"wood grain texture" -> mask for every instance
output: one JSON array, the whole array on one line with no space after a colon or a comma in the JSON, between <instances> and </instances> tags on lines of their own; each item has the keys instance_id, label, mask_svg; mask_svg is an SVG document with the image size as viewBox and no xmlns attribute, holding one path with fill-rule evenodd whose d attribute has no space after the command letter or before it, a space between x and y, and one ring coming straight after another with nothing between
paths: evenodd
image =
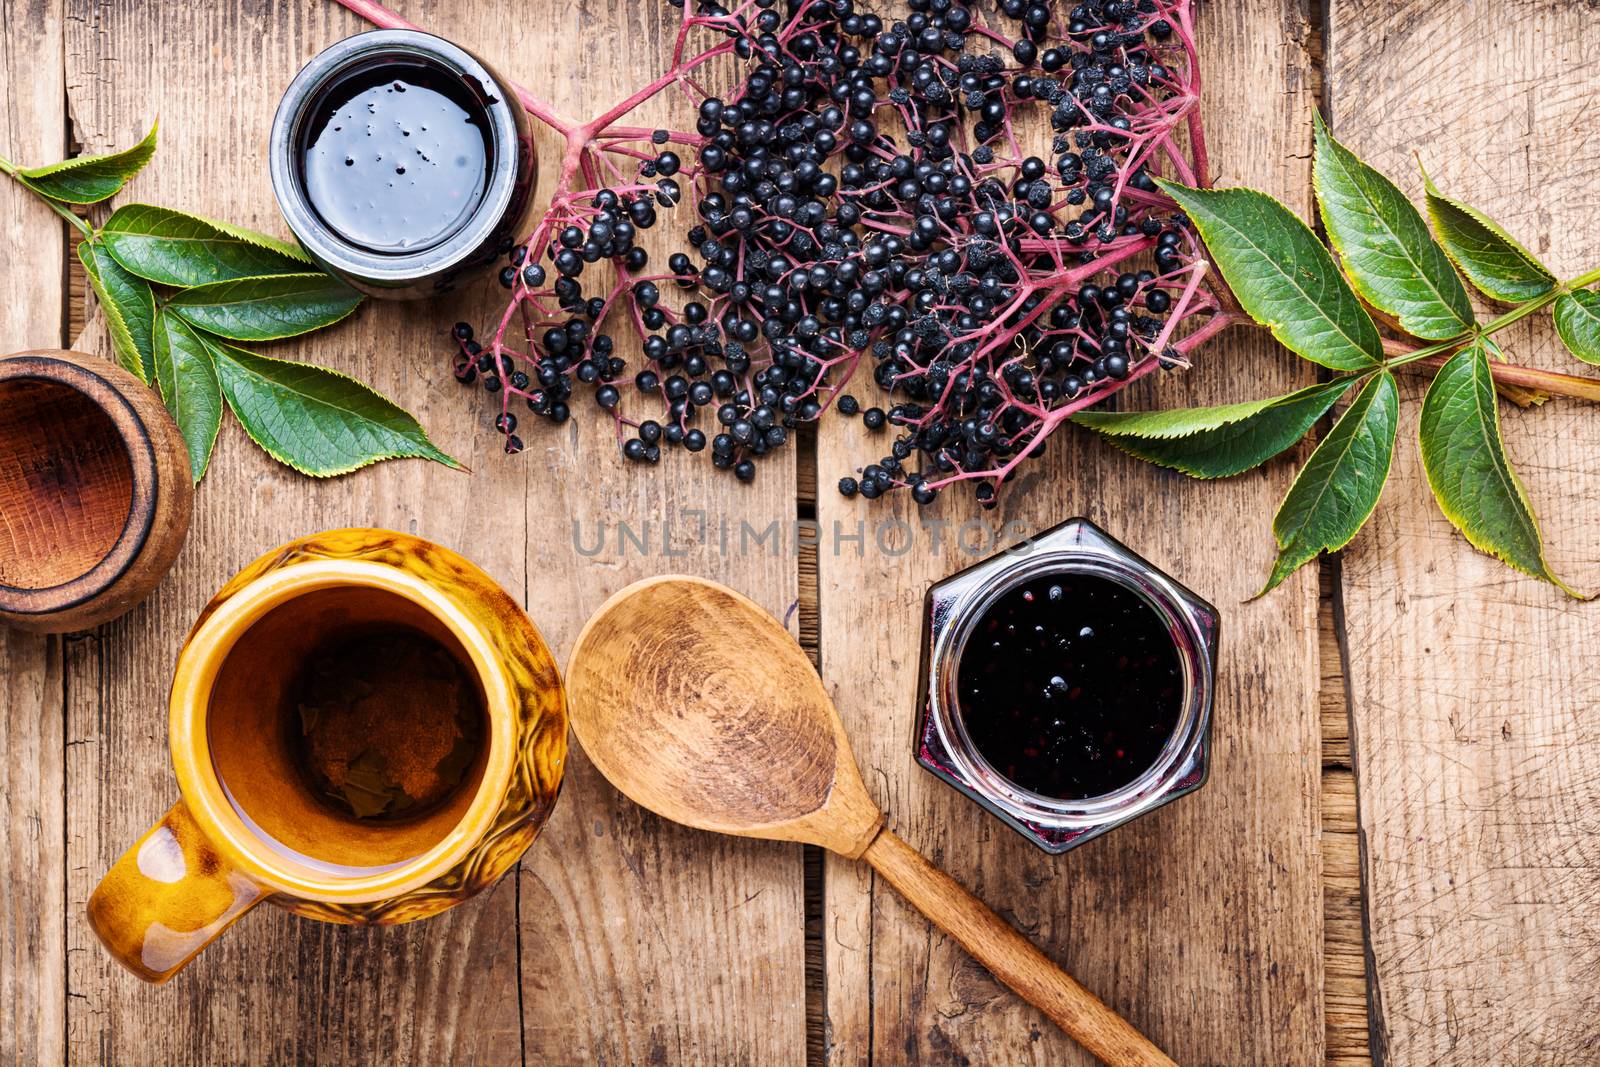
<instances>
[{"instance_id":1,"label":"wood grain texture","mask_svg":"<svg viewBox=\"0 0 1600 1067\"><path fill-rule=\"evenodd\" d=\"M552 826L522 869L523 928L536 937L556 931L555 947L545 951L530 939L524 948L530 1055L538 1049L553 1061L610 1055L610 1062L648 1061L672 1055L685 1060L717 1057L729 1062L752 1061L783 1046L779 1061L798 1061L797 1045L782 1043L792 1036L780 1018L797 1011L789 972L762 962L730 975L725 953L718 947L693 944L690 937L680 937L681 924L652 918L646 893L659 892L663 879L673 885L683 883L681 856L700 846L694 862L704 868L704 877L682 886L682 892L707 893L714 903L696 905L723 923L771 899L774 890L765 889L757 900L741 904L747 892L730 878L717 878L724 851L742 857L752 850L769 856L771 870L790 871L790 849L749 843L714 843L708 853L703 835L666 826L635 807L617 800L595 821L575 818L578 776L588 776L592 792L605 790L590 766L575 766ZM434 923L375 937L349 932L343 936L324 936L325 930L264 909L251 920L277 924L276 937L306 930L290 949L263 954L251 950L208 980L218 981L209 1010L193 1002L202 995L195 990L170 989L161 995L182 994L177 1017L182 1028L205 1028L205 1036L174 1039L136 1054L93 1029L84 1034L77 1049L87 1055L139 1062L144 1055L187 1055L190 1049L221 1056L244 1040L227 1034L230 1028L248 1028L268 1044L253 1055L257 1059L320 1058L329 1062L366 1062L369 1057L389 1053L399 1062L418 1059L467 1059L476 1053L480 1061L501 1062L499 1054L515 1046L515 1013L508 1015L496 998L479 994L487 972L476 966L462 966L455 948L470 935L433 936ZM266 33L267 18L275 28L286 22L305 38L276 75L285 83L299 63L344 32L354 32L355 22L325 12L328 4L304 0L281 9L233 4L215 14L163 11L159 20L131 0L105 8L80 5L91 21L69 28L78 47L95 46L76 60L72 98L81 136L95 135L91 149L125 143L144 132L140 124L149 117L141 103L162 78L140 66L162 61L170 74L174 56L191 54L191 50L155 37L158 28L190 41L195 32L216 35L218 27L243 20L243 28L217 44L215 53L201 65L201 72L245 67L247 76L261 76L260 62L249 57L262 50L283 47L270 40L240 52L237 40ZM1326 649L1335 648L1331 594L1324 600L1324 823L1321 838L1326 881L1326 995L1329 1063L1354 1064L1364 1062L1365 1019L1352 787L1347 767L1348 728L1342 723L1343 681ZM569 646L582 619L605 595L633 577L668 568L721 574L748 592L756 592L752 584L739 583L734 571L750 574L752 582L772 581L775 587L793 580L782 572L783 561L758 551L755 556L722 564L717 553L696 549L694 555L658 564L631 549L628 555L593 565L567 549L573 534L557 520L562 502L555 495L566 491L564 483L587 480L611 463L610 455L592 441L585 460L564 447L545 452L534 437L526 459L543 454L551 472L544 496L530 502L527 510L544 518L547 541L534 540L530 551L535 617L559 652ZM19 825L11 818L1 854L9 909L6 912L6 956L0 961L0 996L11 1014L0 1019L0 1063L47 1063L59 1060L60 1036L52 1046L49 1028L39 1030L44 1043L34 1045L25 1021L55 1012L58 1036L62 1032L61 954L36 950L50 939L48 927L53 924L60 941L61 915L45 910L29 914L28 900L49 899L36 877L51 856L41 843L9 828ZM25 751L19 737L27 731L44 747L37 780L32 775L18 788L18 774L34 766L31 762L11 766L4 795L23 821L41 812L50 842L51 790L60 798L60 774L50 772L50 752L60 766L59 721L52 718L61 702L59 661L43 640L0 634L7 751ZM132 692L163 704L168 669L191 613L199 607L215 586L271 539L249 529L244 506L234 505L210 521L207 548L191 547L182 566L193 569L195 552L233 554L210 565L202 587L191 588L192 600L184 610L169 609L167 648L142 651L132 639L122 638L113 659L98 652L97 637L76 649L81 663L79 685L127 699ZM490 440L460 424L464 394L435 373L436 319L448 322L450 315L434 314L422 329L379 329L372 333L348 325L304 346L316 350L325 343L339 349L377 339L384 357L402 364L397 376L404 391L391 394L403 404L431 397L431 409L420 414L442 442L479 470L477 483L492 467L505 466ZM493 11L466 12L464 3L400 5L414 19L433 25L441 19L447 32L485 34L480 51L517 79L531 81L535 62L545 78L567 86L568 99L579 100L582 88L570 72L570 35L581 11L562 9L549 28L509 5L475 4ZM95 805L79 804L74 818L98 819L101 808L139 803L140 816L125 818L127 831L141 831L170 797L161 715L113 705L94 695L79 698L93 704L81 717L104 714L107 720L133 719L120 725L115 739L100 736L96 727L82 738L86 745L132 742L161 757L152 760L141 785L95 795ZM37 157L61 156L63 120L59 78L33 77L50 51L37 43L41 32L60 34L60 23L49 16L57 5L13 2L3 11L5 62L15 65L26 62L29 96L46 103L55 117L39 128L51 143ZM60 249L46 242L8 242L9 248L43 253L55 264L46 274L59 274L63 249L74 277L73 329L57 337L46 309L53 292L19 270L0 272L0 288L15 279L26 291L0 305L0 321L22 323L23 334L13 330L7 350L34 344L59 344L76 336L87 286L65 239ZM1270 17L1254 28L1262 40L1232 60L1225 76L1221 56L1208 64L1208 96L1221 108L1223 100L1237 110L1260 74L1256 65L1282 66L1283 58L1270 41L1287 41L1292 53L1304 32L1299 12ZM164 126L174 123L174 101L191 100L183 114L202 120L208 105L223 109L228 121L237 123L225 135L216 129L192 131L186 142L192 151L221 153L249 145L247 125L233 110L228 95L238 87L232 82L216 88L175 87L150 107L163 107ZM145 184L152 177L141 178L130 191L134 200L160 200L177 206L236 212L225 217L244 223L252 220L281 233L263 178L259 188L226 194L215 189L206 194L210 199L183 203ZM252 992L227 989L223 980L246 966L287 959L295 965L280 985L306 985L304 993L288 990L261 1009L250 1009ZM645 481L644 488L671 483L684 491L666 499L651 499L659 515L677 514L680 532L692 533L696 519L681 510L705 506L702 489L682 485L701 465L678 464ZM839 898L845 892L836 869L827 888L829 914L816 924L819 971L820 953L825 935L830 955L838 953ZM591 934L595 948L573 951L580 928L561 902L577 900L590 915L612 911L623 919L604 922ZM0 217L22 219L31 238L39 233L35 213L43 209L14 191L0 192ZM642 2L639 22L617 40L636 56L660 28ZM115 99L127 127L119 131L94 134L95 101ZM539 849L555 840L555 828L566 835L565 842L586 857L597 850L603 854L570 871L562 854ZM1304 106L1300 88L1250 102L1261 117L1276 115L1278 106ZM713 1028L737 1009L755 1018L724 1044L709 1040ZM815 646L816 598L803 595L797 617L802 636ZM588 506L604 508L611 501L633 507L637 497L624 484L609 490L609 496L582 494ZM516 911L515 892L504 883L493 898L467 905L467 909ZM205 172L191 181L230 180L233 173L253 175L252 163L240 163L237 172L221 165L225 160L208 160ZM1264 524L1259 530L1248 524L1270 513L1270 503L1249 504L1237 538L1266 537ZM456 520L474 539L503 537L507 530L497 523ZM385 961L392 955L415 954L419 944L406 938L425 934L419 948L429 957L407 971ZM908 776L917 770L909 762L911 711L909 706L883 710L902 716L904 753ZM635 993L617 1002L605 983L632 981L645 998L666 997L659 1006ZM251 469L271 495L294 480L281 481L266 464ZM223 440L218 459L227 462L226 456L250 450L240 434ZM782 1040L752 1043L747 1034L757 1028L783 1026ZM844 458L821 470L824 497L830 497ZM5 136L16 136L19 96L13 88L5 96L12 114ZM396 986L417 973L438 974L416 993ZM252 98L253 108L274 103L280 85L263 87ZM489 554L478 542L447 541L485 563ZM488 1027L497 1033L472 1045L465 1041L464 1027ZM375 1019L385 1032L398 1025L407 1032L402 1038L382 1037L363 1029ZM1214 19L1229 17L1213 3L1202 9L1201 24L1209 32ZM598 878L591 868L608 863L628 872L621 878ZM836 1004L827 1035L837 1052L842 1028ZM490 569L513 590L520 587L519 570ZM1242 156L1233 148L1226 163L1266 165L1254 152ZM1234 388L1216 367L1214 394L1230 396ZM780 613L787 604L786 594L757 597ZM472 494L473 507L484 509L497 499L495 493ZM1246 144L1266 119L1258 117L1236 139ZM326 521L311 515L301 527L332 525L340 516L330 512ZM108 836L103 846L109 857L128 842ZM86 893L100 870L86 870L77 876ZM82 896L68 906L67 923L78 923ZM113 79L138 75L130 89L113 91ZM514 945L501 945L508 958L495 961L497 967L513 966ZM1283 160L1286 183L1299 180L1288 173L1306 161ZM766 929L769 939L788 938L788 919L780 929ZM153 1012L141 1022L152 1033L163 1025ZM1049 512L1052 519L1071 514L1070 501ZM935 1063L955 1060L955 1051L925 1057ZM336 363L337 353L314 352L312 359ZM637 950L650 954L649 971L633 958ZM89 946L77 938L73 957L80 960ZM541 589L554 608L540 608L536 590ZM759 924L745 928L743 938L764 933ZM1221 115L1210 122L1214 137L1223 130ZM780 513L779 505L764 503L770 510L761 523ZM428 535L445 540L447 531L436 525ZM111 683L111 676L130 672L138 677ZM55 840L60 840L59 800L56 801ZM809 481L813 465L804 463L798 474ZM201 491L200 512L209 512L207 491ZM803 494L799 513L808 514L810 494ZM1215 502L1195 498L1206 515ZM467 454L463 444L482 445L479 454ZM1239 633L1231 627L1225 636L1225 649ZM1053 953L1058 960L1076 966L1070 955ZM1119 531L1142 547L1133 529ZM481 941L498 935L490 922ZM487 421L487 407L479 403L480 422ZM80 1028L94 1006L78 1014ZM881 1058L894 1059L899 1049L888 1049ZM778 468L763 467L763 482ZM922 921L902 906L910 923ZM746 513L755 519L761 507L751 506ZM177 169L183 164L168 158L166 166ZM45 728L54 720L56 741ZM118 1008L119 1018L130 1014L128 1006ZM1105 476L1084 491L1097 491ZM376 988L353 992L351 984ZM993 983L987 985L995 996L1003 996ZM248 934L248 928L235 931L230 938ZM731 516L737 542L738 516ZM230 537L245 543L230 549ZM1586 266L1579 256L1568 265ZM1216 56L1216 37L1207 41ZM599 997L599 1002L584 1002L586 997ZM581 602L565 600L569 592Z\"/></svg>"},{"instance_id":2,"label":"wood grain texture","mask_svg":"<svg viewBox=\"0 0 1600 1067\"><path fill-rule=\"evenodd\" d=\"M0 628L0 879L0 1063L12 1067L60 1062L64 1057L66 1011L64 886L65 882L61 640ZM61 158L66 152L62 67L61 6L59 0L0 0L0 156L39 164ZM7 182L0 190L0 245L7 259L0 273L0 353L63 344L64 223L54 222L47 208Z\"/></svg>"},{"instance_id":3,"label":"wood grain texture","mask_svg":"<svg viewBox=\"0 0 1600 1067\"><path fill-rule=\"evenodd\" d=\"M1118 1067L1176 1067L1170 1058L1062 970L1023 935L886 827L877 834L862 856L878 876L986 968L989 974L1043 1013L1092 1056Z\"/></svg>"},{"instance_id":4,"label":"wood grain texture","mask_svg":"<svg viewBox=\"0 0 1600 1067\"><path fill-rule=\"evenodd\" d=\"M819 845L856 859L868 848L883 818L866 793L842 726L807 655L780 622L754 602L722 584L691 576L666 576L636 582L613 596L585 622L566 671L573 730L593 764L625 795L664 818L714 832Z\"/></svg>"},{"instance_id":5,"label":"wood grain texture","mask_svg":"<svg viewBox=\"0 0 1600 1067\"><path fill-rule=\"evenodd\" d=\"M11 460L0 472L0 584L28 592L59 587L98 566L122 536L133 502L133 472L127 445L99 406L73 388L36 377L45 365L28 358L25 369L16 356L0 358L0 450ZM90 368L105 361L86 356Z\"/></svg>"},{"instance_id":6,"label":"wood grain texture","mask_svg":"<svg viewBox=\"0 0 1600 1067\"><path fill-rule=\"evenodd\" d=\"M155 1008L93 952L75 953L74 1048L161 1048L177 1058L272 1059L290 1058L503 1061L527 1052L545 1059L784 1061L803 1050L803 933L799 850L770 846L736 847L658 825L622 800L578 759L566 782L566 798L521 877L444 919L397 931L345 931L298 923L270 912L253 917L178 982L181 1009ZM588 612L631 574L692 565L679 558L576 557L574 520L588 533L624 517L639 531L685 509L713 510L713 521L756 527L792 510L792 477L774 463L759 486L717 505L728 484L700 465L687 477L671 463L654 479L622 467L599 424L537 434L522 458L507 461L484 428L491 409L449 380L440 340L463 304L441 307L370 306L336 332L281 348L363 377L418 414L445 446L478 471L470 479L421 464L391 464L334 483L309 483L268 464L230 423L199 499L196 531L173 585L182 591L108 630L73 663L74 787L85 813L75 819L73 850L83 868L71 896L81 902L97 875L172 791L158 718L168 668L190 618L214 588L253 553L309 528L367 522L415 531L464 551L523 597L546 634L563 650ZM359 25L324 2L228 5L205 10L81 4L73 57L73 105L91 149L119 142L155 109L164 116L165 147L137 189L139 197L281 232L258 154L216 151L263 135L278 93L306 58ZM546 74L555 103L575 109L624 84L621 66L574 77L563 42L572 28L544 23L535 38L518 31L519 11L456 3L407 13L536 83ZM724 555L714 540L700 546L694 569L728 578L780 613L793 599L793 560L760 548ZM640 49L630 62L654 66L669 34L621 21L616 35ZM172 41L213 40L183 80L162 78ZM203 989L237 986L231 1009L208 1008ZM485 320L497 297L485 288L472 319ZM706 995L704 975L727 975L722 992ZM746 1002L774 1005L772 1019L740 1009ZM109 84L101 71L127 66L130 76ZM122 706L153 709L120 717Z\"/></svg>"},{"instance_id":7,"label":"wood grain texture","mask_svg":"<svg viewBox=\"0 0 1600 1067\"><path fill-rule=\"evenodd\" d=\"M798 845L721 838L667 823L624 798L575 750L560 806L522 869L520 905L526 1050L528 1062L766 1064L802 1063L804 1055L804 916L802 851ZM613 430L588 408L559 431L529 434L528 581L534 615L563 663L587 617L615 592L640 578L669 573L693 573L725 583L785 620L797 598L793 524L795 491L793 450L764 462L754 483L745 486L712 469L707 458L670 450L657 469L644 471L619 459ZM661 2L607 3L467 4L422 7L418 20L451 33L570 117L596 114L666 67L678 12ZM668 92L629 116L631 125L693 128L693 109L684 95ZM661 223L642 240L657 263L679 246L687 221L663 211ZM495 8L505 25L493 33L456 34L448 18L470 7ZM631 371L639 366L641 344L630 326L611 330ZM542 128L538 142L545 173L555 173L559 144ZM725 85L730 69L712 66L706 84Z\"/></svg>"},{"instance_id":8,"label":"wood grain texture","mask_svg":"<svg viewBox=\"0 0 1600 1067\"><path fill-rule=\"evenodd\" d=\"M1429 495L1414 441L1423 382L1409 380L1393 473L1373 522L1345 555L1343 576L1369 925L1375 1060L1394 1064L1593 1063L1600 1057L1600 892L1594 871L1600 863L1600 722L1593 713L1600 686L1600 613L1473 551L1438 512ZM1595 266L1600 224L1593 210L1600 141L1594 134L1592 71L1600 59L1593 5L1543 0L1485 6L1363 3L1332 4L1328 58L1333 131L1416 197L1416 151L1441 189L1490 213L1564 278ZM1555 401L1539 409L1502 411L1508 451L1541 518L1555 569L1579 589L1599 588L1600 422L1591 406ZM1501 334L1511 360L1552 369L1578 371L1541 314Z\"/></svg>"},{"instance_id":9,"label":"wood grain texture","mask_svg":"<svg viewBox=\"0 0 1600 1067\"><path fill-rule=\"evenodd\" d=\"M64 941L65 823L63 788L61 638L27 633L0 627L0 742L5 756L0 762L0 881L5 897L0 909L0 1064L15 1067L62 1062L67 1008Z\"/></svg>"},{"instance_id":10,"label":"wood grain texture","mask_svg":"<svg viewBox=\"0 0 1600 1067\"><path fill-rule=\"evenodd\" d=\"M176 797L166 746L166 692L177 650L197 612L224 581L256 555L298 534L341 525L377 525L416 533L468 554L520 599L525 595L524 465L505 463L494 440L463 416L463 394L440 366L439 341L447 320L464 309L369 305L335 331L264 350L337 368L367 381L417 414L442 446L475 468L471 477L413 460L380 465L343 480L313 481L270 462L229 419L218 442L211 471L197 492L191 536L169 580L138 610L71 647L68 657L69 914L70 1054L112 1062L504 1062L521 1056L514 881L442 917L420 925L380 929L333 927L261 908L156 997L107 959L80 918L87 894L117 855ZM281 88L315 51L358 28L354 19L323 3L158 5L82 1L68 6L68 91L78 138L90 152L130 143L160 114L163 146L128 196L282 234L261 149Z\"/></svg>"},{"instance_id":11,"label":"wood grain texture","mask_svg":"<svg viewBox=\"0 0 1600 1067\"><path fill-rule=\"evenodd\" d=\"M1364 1067L1371 1063L1368 1033L1365 945L1355 777L1351 763L1349 698L1346 680L1342 609L1339 601L1340 570L1337 558L1324 557L1319 568L1320 587L1318 622L1320 673L1319 702L1322 724L1321 833L1324 933L1324 1006L1326 1037L1326 1062L1332 1067Z\"/></svg>"},{"instance_id":12,"label":"wood grain texture","mask_svg":"<svg viewBox=\"0 0 1600 1067\"><path fill-rule=\"evenodd\" d=\"M824 530L869 523L866 549L825 544L821 556L822 666L873 791L894 829L1006 918L1179 1062L1309 1064L1323 1059L1321 900L1318 853L1318 727L1315 575L1303 572L1272 597L1246 604L1271 563L1268 517L1292 474L1286 463L1223 484L1201 484L1133 462L1086 436L1066 432L1011 488L988 525L1015 522L1030 533L1077 514L1087 515L1221 608L1223 621L1212 777L1205 789L1062 857L1052 859L914 764L912 740L917 698L917 628L927 584L975 558L951 543L961 523L980 514L953 495L936 515L950 522L942 549L920 528L911 551L892 557L874 545L871 525L892 515L909 524L924 520L903 497L887 506L846 502L825 488L817 505ZM956 947L869 876L829 862L826 919L830 1064L970 1062L1076 1064L1088 1058L1000 988ZM1248 183L1272 190L1302 212L1308 210L1310 93L1306 10L1295 2L1204 4L1199 15L1207 82L1207 129L1221 184ZM1309 372L1281 350L1246 334L1209 347L1197 369L1125 398L1128 407L1210 402L1285 391L1310 380ZM851 422L823 431L818 482L824 487L888 445Z\"/></svg>"},{"instance_id":13,"label":"wood grain texture","mask_svg":"<svg viewBox=\"0 0 1600 1067\"><path fill-rule=\"evenodd\" d=\"M120 616L147 597L168 572L188 532L194 487L185 443L157 393L120 366L100 357L59 349L39 349L0 358L0 453L8 457L0 474L0 584L13 587L0 592L0 622L37 632L71 632L90 628Z\"/></svg>"},{"instance_id":14,"label":"wood grain texture","mask_svg":"<svg viewBox=\"0 0 1600 1067\"><path fill-rule=\"evenodd\" d=\"M1022 935L881 824L883 816L867 794L841 723L805 651L780 623L757 604L720 583L679 575L642 580L615 594L587 621L576 642L566 674L573 729L589 758L613 785L641 806L675 822L720 833L817 845L850 859L861 858L1012 990L1041 1010L1091 1052L1114 1064L1172 1065L1169 1059L1049 960Z\"/></svg>"}]
</instances>

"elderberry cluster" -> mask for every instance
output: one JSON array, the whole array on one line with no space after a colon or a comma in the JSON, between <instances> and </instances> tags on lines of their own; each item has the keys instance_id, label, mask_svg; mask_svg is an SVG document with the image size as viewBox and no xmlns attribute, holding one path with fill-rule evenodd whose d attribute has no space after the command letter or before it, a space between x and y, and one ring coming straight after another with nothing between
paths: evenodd
<instances>
[{"instance_id":1,"label":"elderberry cluster","mask_svg":"<svg viewBox=\"0 0 1600 1067\"><path fill-rule=\"evenodd\" d=\"M1090 0L1062 14L1049 3L1001 0L1014 40L955 0L909 0L906 18L888 23L849 0L747 0L733 9L702 0L684 19L730 41L748 72L734 93L702 99L694 135L653 131L648 150L621 149L624 137L593 151L624 151L639 178L570 202L510 253L499 278L521 310L528 350L514 350L500 334L486 347L465 323L455 326L457 377L504 396L496 426L510 451L521 450L512 398L553 423L567 420L579 384L617 421L626 458L654 464L664 445L711 451L713 464L749 482L759 461L831 406L895 434L886 455L838 484L844 494L874 497L900 486L928 504L945 484L972 479L982 502L1064 417L1151 368L1181 364L1186 352L1173 328L1184 312L1216 308L1212 296L1188 282L1197 257L1190 229L1150 177L1162 164L1185 165L1172 136L1192 107L1193 42L1172 46L1187 0ZM697 220L658 274L635 238L683 200L682 171ZM599 330L620 305L643 333L644 364L630 376L609 334ZM842 391L864 358L885 400L868 408ZM592 281L585 268L604 260L611 273ZM689 165L667 143L690 146ZM661 289L681 291L672 308Z\"/></svg>"}]
</instances>

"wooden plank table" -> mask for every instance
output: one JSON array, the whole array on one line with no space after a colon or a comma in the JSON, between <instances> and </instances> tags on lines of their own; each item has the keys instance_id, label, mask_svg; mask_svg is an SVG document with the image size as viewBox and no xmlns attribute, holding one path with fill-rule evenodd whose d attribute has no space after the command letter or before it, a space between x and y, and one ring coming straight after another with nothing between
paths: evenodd
<instances>
[{"instance_id":1,"label":"wooden plank table","mask_svg":"<svg viewBox=\"0 0 1600 1067\"><path fill-rule=\"evenodd\" d=\"M835 421L745 488L678 454L649 476L624 466L593 419L531 433L522 457L501 456L485 404L443 373L442 331L458 317L482 319L500 297L490 284L446 306L369 306L336 330L273 351L355 373L413 410L473 475L408 461L318 483L275 466L226 425L179 564L149 603L96 633L49 640L0 631L0 1064L65 1062L1080 1063L1086 1058L864 871L790 846L718 839L665 824L618 797L578 755L556 814L513 878L441 919L367 931L312 923L262 908L162 991L146 988L106 960L81 919L83 901L107 866L174 798L163 715L170 668L190 621L220 583L256 554L298 533L350 523L410 530L465 552L521 599L562 658L587 614L613 590L645 574L679 569L727 580L794 624L840 705L870 787L895 826L1185 1063L1367 1063L1369 994L1374 1051L1391 1063L1591 1062L1595 1054L1594 730L1582 715L1593 692L1596 616L1473 554L1427 505L1413 451L1404 445L1375 525L1342 564L1303 572L1267 599L1244 604L1270 559L1266 522L1292 471L1282 463L1222 486L1200 486L1132 462L1085 436L1066 434L985 523L1038 527L1086 513L1224 608L1225 620L1213 779L1204 791L1062 858L1046 858L917 768L911 754L918 604L926 583L972 560L949 540L939 551L907 502L844 502L830 485L864 453L860 425ZM1353 2L1330 8L1305 0L1233 0L1201 5L1208 121L1221 183L1256 184L1309 212L1310 109L1321 99L1341 137L1397 173L1417 145L1442 185L1498 213L1560 268L1582 269L1600 226L1580 210L1600 141L1579 136L1541 153L1522 150L1584 123L1583 72L1600 59L1600 41L1577 5L1519 0L1463 29L1449 5ZM210 5L0 0L0 155L34 162L131 143L159 113L163 148L127 195L282 233L261 153L280 90L310 55L362 25L326 0L226 0ZM574 114L658 66L674 13L663 5L417 0L405 15L463 43ZM0 186L0 349L68 344L83 320L82 282L64 232L30 196ZM1582 587L1600 586L1592 493L1580 493L1600 432L1588 409L1560 403L1507 421L1564 570ZM738 528L803 517L868 532L863 552L826 538L818 551L577 552L572 540L620 517L657 522L699 509ZM1306 368L1259 338L1235 337L1131 402L1205 402L1309 382ZM873 544L881 520L907 522L914 550L894 557ZM1557 366L1547 335L1530 333L1513 343L1520 359ZM952 498L938 514L953 530L977 515ZM81 344L107 350L93 323Z\"/></svg>"},{"instance_id":2,"label":"wooden plank table","mask_svg":"<svg viewBox=\"0 0 1600 1067\"><path fill-rule=\"evenodd\" d=\"M1430 502L1416 447L1401 447L1376 523L1343 562L1343 588L1371 948L1374 1055L1395 1062L1590 1064L1600 1061L1600 818L1600 615L1471 551ZM1334 4L1328 45L1331 118L1336 134L1420 195L1414 149L1441 190L1489 212L1564 278L1593 268L1600 236L1594 177L1600 162L1600 126L1591 109L1600 36L1590 9L1556 0L1495 5ZM1540 515L1554 568L1579 590L1599 589L1600 418L1586 405L1553 403L1503 417L1507 448ZM1545 316L1534 316L1501 335L1509 359L1550 369L1574 370ZM1421 382L1408 382L1400 441L1414 442Z\"/></svg>"}]
</instances>

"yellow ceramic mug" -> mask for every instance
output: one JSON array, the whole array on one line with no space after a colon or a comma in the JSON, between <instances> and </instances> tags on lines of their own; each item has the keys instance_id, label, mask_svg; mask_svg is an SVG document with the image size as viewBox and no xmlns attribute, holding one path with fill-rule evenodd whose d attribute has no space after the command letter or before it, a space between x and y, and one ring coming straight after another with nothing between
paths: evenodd
<instances>
[{"instance_id":1,"label":"yellow ceramic mug","mask_svg":"<svg viewBox=\"0 0 1600 1067\"><path fill-rule=\"evenodd\" d=\"M201 614L179 656L170 699L170 744L182 798L105 876L87 904L94 931L119 961L144 979L163 982L246 911L264 899L311 918L348 923L399 923L434 915L490 885L514 865L536 836L555 802L566 757L566 708L559 674L549 651L521 608L481 570L453 552L411 536L382 530L347 529L296 540L258 559L225 586ZM418 647L447 658L429 667L457 681L457 703L482 721L452 771L451 787L418 813L366 819L317 790L328 781L307 774L298 735L307 725L303 688L308 662L327 673L316 657L356 632L409 651L396 670L413 670ZM409 715L428 714L429 688L409 685L402 701ZM352 699L370 699L370 685Z\"/></svg>"}]
</instances>

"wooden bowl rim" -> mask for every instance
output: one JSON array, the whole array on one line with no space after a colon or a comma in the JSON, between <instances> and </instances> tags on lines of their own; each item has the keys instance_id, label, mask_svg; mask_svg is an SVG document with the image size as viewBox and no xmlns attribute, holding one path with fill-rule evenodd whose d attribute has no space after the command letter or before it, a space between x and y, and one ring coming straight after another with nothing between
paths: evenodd
<instances>
[{"instance_id":1,"label":"wooden bowl rim","mask_svg":"<svg viewBox=\"0 0 1600 1067\"><path fill-rule=\"evenodd\" d=\"M48 615L76 607L107 591L124 574L141 553L149 537L154 520L158 478L156 452L147 424L115 382L67 356L80 355L59 349L61 356L48 351L31 351L0 358L0 384L28 380L48 382L74 389L101 410L111 421L128 455L132 476L132 490L129 511L117 540L94 567L67 582L40 588L20 588L0 582L0 611L20 616Z\"/></svg>"}]
</instances>

